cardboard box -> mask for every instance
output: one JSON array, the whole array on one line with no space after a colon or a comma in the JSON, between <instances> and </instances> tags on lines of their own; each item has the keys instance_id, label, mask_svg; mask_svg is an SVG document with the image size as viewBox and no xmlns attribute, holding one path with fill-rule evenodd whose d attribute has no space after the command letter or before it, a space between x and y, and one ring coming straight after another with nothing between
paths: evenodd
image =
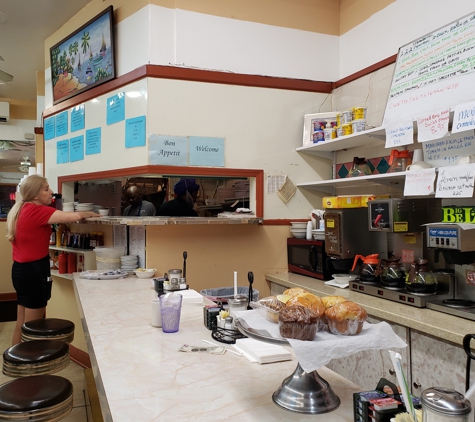
<instances>
[{"instance_id":1,"label":"cardboard box","mask_svg":"<svg viewBox=\"0 0 475 422\"><path fill-rule=\"evenodd\" d=\"M347 195L328 197L322 197L322 204L324 209L327 208L329 209L334 208L353 208L368 207L368 200L391 198L389 194L377 195L373 195Z\"/></svg>"}]
</instances>

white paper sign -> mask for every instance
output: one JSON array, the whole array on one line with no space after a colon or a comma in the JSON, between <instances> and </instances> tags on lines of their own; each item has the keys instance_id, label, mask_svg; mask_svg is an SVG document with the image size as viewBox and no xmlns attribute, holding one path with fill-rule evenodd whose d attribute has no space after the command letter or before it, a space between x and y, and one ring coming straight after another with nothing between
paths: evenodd
<instances>
[{"instance_id":1,"label":"white paper sign","mask_svg":"<svg viewBox=\"0 0 475 422\"><path fill-rule=\"evenodd\" d=\"M460 157L468 155L475 154L475 141L474 130L453 134L445 138L426 142L421 144L425 161L434 167L445 166L456 164Z\"/></svg>"},{"instance_id":2,"label":"white paper sign","mask_svg":"<svg viewBox=\"0 0 475 422\"><path fill-rule=\"evenodd\" d=\"M434 188L434 184L436 176L436 168L431 168L429 169L422 169L415 171L410 171L406 172L405 184L404 189L404 196L423 196L430 195L435 193Z\"/></svg>"},{"instance_id":3,"label":"white paper sign","mask_svg":"<svg viewBox=\"0 0 475 422\"><path fill-rule=\"evenodd\" d=\"M448 134L448 127L450 115L450 110L449 108L436 112L431 113L417 118L418 128L418 142L424 142L441 138Z\"/></svg>"},{"instance_id":4,"label":"white paper sign","mask_svg":"<svg viewBox=\"0 0 475 422\"><path fill-rule=\"evenodd\" d=\"M389 148L411 144L413 143L413 124L412 120L404 122L399 122L391 124L386 127L386 143L385 147Z\"/></svg>"},{"instance_id":5,"label":"white paper sign","mask_svg":"<svg viewBox=\"0 0 475 422\"><path fill-rule=\"evenodd\" d=\"M452 133L460 132L475 128L475 101L468 103L459 105L455 107L454 111L454 115L452 127Z\"/></svg>"},{"instance_id":6,"label":"white paper sign","mask_svg":"<svg viewBox=\"0 0 475 422\"><path fill-rule=\"evenodd\" d=\"M469 164L467 165L459 165L439 168L439 172L437 180L436 197L441 198L469 198L473 197L475 169L475 164Z\"/></svg>"}]
</instances>

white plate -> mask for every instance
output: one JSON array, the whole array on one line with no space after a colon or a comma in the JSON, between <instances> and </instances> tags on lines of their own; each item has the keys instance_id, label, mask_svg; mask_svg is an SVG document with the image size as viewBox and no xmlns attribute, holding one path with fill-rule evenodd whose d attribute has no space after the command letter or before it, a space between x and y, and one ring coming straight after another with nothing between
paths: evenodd
<instances>
[{"instance_id":1,"label":"white plate","mask_svg":"<svg viewBox=\"0 0 475 422\"><path fill-rule=\"evenodd\" d=\"M350 285L349 284L348 282L344 284L338 283L334 281L336 280L332 280L324 282L324 284L340 288L346 288Z\"/></svg>"},{"instance_id":2,"label":"white plate","mask_svg":"<svg viewBox=\"0 0 475 422\"><path fill-rule=\"evenodd\" d=\"M351 281L355 280L357 276L353 274L333 274L332 276L334 280L332 280L336 283L341 284L347 284Z\"/></svg>"},{"instance_id":3,"label":"white plate","mask_svg":"<svg viewBox=\"0 0 475 422\"><path fill-rule=\"evenodd\" d=\"M107 275L108 271L87 271L80 273L80 278L84 278L92 280L106 280L124 278L128 275L128 273L124 271L120 271L120 272L116 270L114 274L108 274Z\"/></svg>"}]
</instances>

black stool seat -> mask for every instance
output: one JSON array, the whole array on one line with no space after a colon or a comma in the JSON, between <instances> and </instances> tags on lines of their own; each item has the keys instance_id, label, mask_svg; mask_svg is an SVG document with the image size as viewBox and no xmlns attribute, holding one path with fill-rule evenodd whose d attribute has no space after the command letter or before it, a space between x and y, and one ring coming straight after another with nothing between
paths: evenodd
<instances>
[{"instance_id":1,"label":"black stool seat","mask_svg":"<svg viewBox=\"0 0 475 422\"><path fill-rule=\"evenodd\" d=\"M3 374L12 377L24 377L32 375L38 375L55 373L67 367L70 362L70 358L69 345L63 341L57 340L34 340L17 344L7 349L3 354Z\"/></svg>"},{"instance_id":2,"label":"black stool seat","mask_svg":"<svg viewBox=\"0 0 475 422\"><path fill-rule=\"evenodd\" d=\"M18 421L22 420L35 421L58 421L63 418L71 412L73 404L73 386L70 381L62 377L51 375L40 375L40 376L20 378L6 383L0 386L0 421Z\"/></svg>"},{"instance_id":3,"label":"black stool seat","mask_svg":"<svg viewBox=\"0 0 475 422\"><path fill-rule=\"evenodd\" d=\"M39 339L53 339L65 341L68 343L72 342L74 338L74 332L75 326L73 322L68 320L53 318L44 318L25 322L21 328L21 341L27 341Z\"/></svg>"}]
</instances>

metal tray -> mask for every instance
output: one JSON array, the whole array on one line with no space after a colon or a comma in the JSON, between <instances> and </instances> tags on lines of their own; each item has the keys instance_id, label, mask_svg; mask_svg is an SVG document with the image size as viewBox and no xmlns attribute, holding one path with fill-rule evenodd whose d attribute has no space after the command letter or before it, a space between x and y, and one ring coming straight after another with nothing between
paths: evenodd
<instances>
[{"instance_id":1,"label":"metal tray","mask_svg":"<svg viewBox=\"0 0 475 422\"><path fill-rule=\"evenodd\" d=\"M238 330L243 334L248 337L263 341L268 343L281 345L285 345L290 346L289 342L284 338L277 338L273 337L265 330L258 330L248 326L246 322L240 318L237 318L235 325Z\"/></svg>"}]
</instances>

